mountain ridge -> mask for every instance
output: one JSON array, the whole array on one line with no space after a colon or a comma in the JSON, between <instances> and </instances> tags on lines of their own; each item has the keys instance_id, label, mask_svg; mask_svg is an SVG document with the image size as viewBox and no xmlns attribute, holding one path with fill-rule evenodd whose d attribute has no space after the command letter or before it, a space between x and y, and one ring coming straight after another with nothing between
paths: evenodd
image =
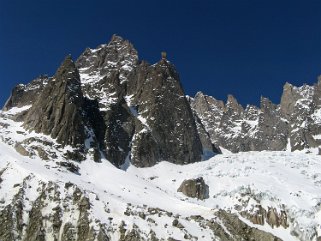
<instances>
[{"instance_id":1,"label":"mountain ridge","mask_svg":"<svg viewBox=\"0 0 321 241\"><path fill-rule=\"evenodd\" d=\"M319 77L317 83L311 86L305 84L301 87L296 87L288 83L285 84L280 104L274 104L266 97L261 96L261 106L247 105L245 109L241 106L233 96L229 94L226 104L222 101L217 100L213 97L205 95L201 92L197 93L194 98L190 98L192 108L203 121L211 137L213 143L233 152L244 151L279 150L286 150L289 146L291 151L300 150L307 148L317 148L321 145L319 136L321 132L320 126L319 113L321 107L319 103L320 97L320 90L318 89L321 82ZM264 142L257 144L257 141L261 141L265 138L269 138L268 142ZM231 138L235 141L229 146L228 142L231 142ZM224 137L227 133L228 137ZM234 124L234 130L232 129ZM261 134L256 132L262 132Z\"/></svg>"},{"instance_id":2,"label":"mountain ridge","mask_svg":"<svg viewBox=\"0 0 321 241\"><path fill-rule=\"evenodd\" d=\"M51 112L58 112L62 109L60 117L62 123L75 123L67 124L67 128L78 125L77 120L81 122L88 122L80 129L88 129L87 137L91 133L93 141L98 150L117 166L123 165L128 155L137 166L149 166L163 160L182 164L201 160L204 152L209 153L218 151L209 141L207 136L202 136L202 141L206 143L206 150L203 149L191 111L180 82L178 74L173 65L165 59L161 59L157 64L150 65L142 61L138 61L138 54L131 43L114 34L111 40L108 44L98 46L96 50L86 49L75 62L74 68L79 72L79 80L81 84L81 91L75 95L84 95L79 100L85 103L84 98L98 101L99 113L95 110L87 110L87 112L94 112L101 116L102 123L91 122L87 120L80 120L89 114L69 121L68 112L64 112L65 104L52 104ZM56 135L48 130L35 127L32 123L32 114L28 114L24 116L25 126L38 132L51 134L54 139ZM168 144L183 134L186 139L177 146ZM13 94L3 109L10 109L17 98ZM43 98L53 99L56 94L46 93ZM49 129L60 129L55 120ZM181 117L175 114L174 108L181 111ZM37 98L39 103L45 103L41 96ZM36 104L33 108L37 110L44 108ZM148 106L154 106L152 112L148 113ZM84 104L80 103L78 107L84 111ZM167 112L170 122L162 113ZM33 100L34 95L24 94ZM151 147L148 149L141 147L147 144ZM38 91L45 91L48 85L42 90L38 87ZM65 58L72 62L70 56ZM55 78L47 80L51 83ZM80 142L86 141L84 136ZM73 145L82 143L66 143ZM63 96L67 93L62 89ZM65 70L73 72L72 68ZM145 102L150 102L145 108ZM78 148L77 152L85 148ZM62 143L62 138L57 141ZM172 123L178 123L174 127ZM171 101L166 103L167 99Z\"/></svg>"},{"instance_id":3,"label":"mountain ridge","mask_svg":"<svg viewBox=\"0 0 321 241\"><path fill-rule=\"evenodd\" d=\"M193 99L187 96L196 118L195 123L202 122L196 126L205 130L197 130L202 135L203 155L207 152L219 152L218 145L233 152L256 150L285 150L289 144L292 150L301 150L305 148L317 148L320 144L320 140L313 137L321 134L320 123L316 120L305 129L313 129L312 134L299 126L297 133L293 133L294 127L288 126L296 122L299 114L304 119L308 118L311 113L306 109L313 108L316 116L320 107L320 95L321 77L313 88L306 85L299 88L287 83L284 86L280 104L275 105L267 98L261 97L261 108L248 104L244 110L233 95L228 95L226 104L220 102L213 113L209 113L208 107L206 113L213 120L207 120L202 109L196 102L204 96L198 92ZM141 91L151 69L159 63L168 63L174 71L173 73L178 82L177 88L183 90L174 66L167 60L162 58L158 63L151 65L138 58L138 52L130 42L117 35L113 35L109 43L100 45L95 49L87 48L74 63L79 71L82 91L87 99L97 99L100 113L106 111L107 115L113 116L117 115L128 116L128 120L122 120L128 127L124 129L115 123L111 123L106 116L104 122L114 126L117 130L117 135L122 132L123 139L119 141L118 146L105 143L105 148L112 151L105 153L116 165L122 165L127 157L129 143L133 135L133 129L141 129L133 124L135 117L132 112L138 106L140 100L132 100L126 97L136 98L135 94ZM16 106L21 106L21 100L26 98L25 102L37 95L35 91L24 95L25 89L21 89L23 85L18 85L13 91L11 96L3 108L3 110ZM41 90L39 81L43 81L45 86L49 79L42 76L34 81L38 86L32 87L32 82L29 89L37 89L39 93ZM117 142L113 133L106 133L105 137L99 137L99 148L102 148L104 140L109 138ZM298 108L293 105L299 101L304 101L315 104L315 106ZM257 135L253 138L243 133L250 130L263 133L250 134ZM277 125L277 131L270 129L266 132L266 126L273 126ZM100 129L95 131L96 134L107 129L100 125ZM212 123L218 117L223 118L219 123ZM116 113L108 114L111 105ZM231 130L233 125L235 130L240 129L241 133ZM117 152L119 148L123 149L125 153ZM303 91L314 92L311 96ZM229 136L233 136L233 142L229 145L231 138ZM154 164L161 157L155 157ZM229 134L228 138L219 133ZM127 105L125 109L123 100L124 98ZM257 125L254 120L261 121ZM303 119L299 125L303 125ZM262 141L266 138L270 141ZM305 94L308 99L304 100ZM212 97L207 98L213 98L213 102L217 101ZM160 155L150 153L149 155ZM185 95L183 91L181 96ZM146 163L142 165L151 165Z\"/></svg>"}]
</instances>

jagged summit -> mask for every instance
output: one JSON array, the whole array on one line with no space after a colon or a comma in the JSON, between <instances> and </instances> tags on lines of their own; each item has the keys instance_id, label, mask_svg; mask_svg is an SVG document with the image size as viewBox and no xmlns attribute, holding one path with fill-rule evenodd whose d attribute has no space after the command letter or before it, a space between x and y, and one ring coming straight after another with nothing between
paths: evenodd
<instances>
[{"instance_id":1,"label":"jagged summit","mask_svg":"<svg viewBox=\"0 0 321 241\"><path fill-rule=\"evenodd\" d=\"M175 66L166 58L162 58L152 66L160 66L164 68L168 68L175 72L177 72Z\"/></svg>"},{"instance_id":2,"label":"jagged summit","mask_svg":"<svg viewBox=\"0 0 321 241\"><path fill-rule=\"evenodd\" d=\"M80 78L78 70L73 60L71 54L67 55L62 63L58 69L55 74L54 79L57 82L72 82L72 84L74 84L76 88L80 88Z\"/></svg>"},{"instance_id":3,"label":"jagged summit","mask_svg":"<svg viewBox=\"0 0 321 241\"><path fill-rule=\"evenodd\" d=\"M180 164L196 162L209 155L213 155L218 149L213 146L206 131L197 125L181 84L178 73L174 65L167 60L165 55L158 63L152 65L138 61L138 53L130 42L117 35L113 35L109 43L99 46L95 49L86 49L74 63L70 55L66 57L54 76L47 81L39 91L39 96L26 95L32 105L22 116L25 129L49 135L59 143L65 146L69 145L77 150L83 156L87 155L91 148L94 148L95 160L99 162L99 158L106 157L110 162L119 167L129 162L137 166L151 166L161 161L167 161ZM12 107L17 97L13 95L10 102Z\"/></svg>"},{"instance_id":4,"label":"jagged summit","mask_svg":"<svg viewBox=\"0 0 321 241\"><path fill-rule=\"evenodd\" d=\"M43 133L57 139L58 142L64 145L71 145L75 146L84 144L84 123L82 114L83 96L81 89L80 78L78 71L70 55L68 55L58 69L55 75L48 83L27 113L24 119L24 126L28 129Z\"/></svg>"},{"instance_id":5,"label":"jagged summit","mask_svg":"<svg viewBox=\"0 0 321 241\"><path fill-rule=\"evenodd\" d=\"M114 35L113 36L108 44L100 45L95 49L91 49L87 48L79 57L76 62L77 67L81 73L92 75L96 75L105 76L110 69L122 69L131 68L135 66L138 62L138 54L136 50L132 44L128 40L124 40L121 36Z\"/></svg>"},{"instance_id":6,"label":"jagged summit","mask_svg":"<svg viewBox=\"0 0 321 241\"><path fill-rule=\"evenodd\" d=\"M117 34L113 34L111 39L110 42L123 42L124 40L122 36L121 38L121 36ZM127 39L126 41L128 41Z\"/></svg>"},{"instance_id":7,"label":"jagged summit","mask_svg":"<svg viewBox=\"0 0 321 241\"><path fill-rule=\"evenodd\" d=\"M305 85L300 87L296 87L289 83L285 83L280 105L274 104L267 98L262 96L260 102L260 108L248 105L245 109L241 106L233 96L229 95L226 104L202 93L198 93L191 101L192 108L196 114L201 120L210 136L213 143L233 152L245 151L282 150L302 150L306 148L319 148L321 143L320 135L321 131L320 111L321 105L318 101L320 99L321 89L319 86L320 81L313 86Z\"/></svg>"},{"instance_id":8,"label":"jagged summit","mask_svg":"<svg viewBox=\"0 0 321 241\"><path fill-rule=\"evenodd\" d=\"M146 156L155 156L154 161L158 159L165 160L179 164L190 163L194 160L201 161L202 147L194 120L193 115L180 82L178 74L174 66L165 60L162 60L156 64L150 66L146 74L146 80L139 91L135 96L138 101L138 114L142 113L143 130L138 131L133 142L134 147L137 140L141 147L153 144L153 148L147 149L134 148L133 154L133 155L138 160L144 159L143 154L147 152L152 151ZM150 158L146 159L146 165L151 165ZM165 154L162 149L169 150ZM164 138L165 133L168 133L168 137Z\"/></svg>"}]
</instances>

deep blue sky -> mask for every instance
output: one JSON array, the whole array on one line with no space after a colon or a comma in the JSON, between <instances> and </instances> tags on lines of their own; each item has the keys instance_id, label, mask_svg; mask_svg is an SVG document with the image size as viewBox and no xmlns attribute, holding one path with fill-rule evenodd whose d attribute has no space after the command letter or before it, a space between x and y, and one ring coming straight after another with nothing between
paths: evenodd
<instances>
[{"instance_id":1,"label":"deep blue sky","mask_svg":"<svg viewBox=\"0 0 321 241\"><path fill-rule=\"evenodd\" d=\"M9 95L12 88L18 83L26 83L41 74L53 75L56 69L67 54L71 53L75 60L87 46L92 48L109 41L114 32L131 41L139 52L140 58L152 63L158 61L162 50L167 51L169 60L175 64L180 74L186 94L193 95L200 90L219 99L226 100L226 95L232 93L243 105L247 103L258 104L261 95L269 97L275 102L279 102L283 84L287 81L297 85L314 83L321 72L321 1L317 0L288 1L276 0L227 0L215 1L189 0L179 1L171 0L153 1L149 0L125 1L92 0L88 1L74 0L0 0L0 76L1 80L0 105L2 106Z\"/></svg>"}]
</instances>

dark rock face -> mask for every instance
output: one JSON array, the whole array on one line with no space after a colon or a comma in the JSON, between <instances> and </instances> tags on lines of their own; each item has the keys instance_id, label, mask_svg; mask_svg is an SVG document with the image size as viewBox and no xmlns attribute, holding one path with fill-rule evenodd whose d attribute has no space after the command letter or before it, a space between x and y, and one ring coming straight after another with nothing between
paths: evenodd
<instances>
[{"instance_id":1,"label":"dark rock face","mask_svg":"<svg viewBox=\"0 0 321 241\"><path fill-rule=\"evenodd\" d=\"M76 63L82 79L82 88L86 96L92 99L97 98L105 126L103 144L107 158L120 167L125 161L126 157L130 156L132 164L140 167L151 166L160 161L164 160L181 164L193 162L201 160L203 150L191 109L186 99L175 68L165 59L152 66L144 62L139 63L137 52L129 42L118 36L113 36L109 44L100 46L95 50L87 49L79 58ZM213 152L213 148L207 135L209 145L207 149Z\"/></svg>"},{"instance_id":2,"label":"dark rock face","mask_svg":"<svg viewBox=\"0 0 321 241\"><path fill-rule=\"evenodd\" d=\"M318 83L313 86L304 85L300 87L296 87L291 85L287 83L284 87L283 93L280 106L285 118L286 118L290 125L290 130L289 137L292 151L297 150L301 150L305 148L317 147L321 145L321 137L317 137L321 134L321 122L319 117L320 113L321 106L319 101L321 93L320 84L320 79Z\"/></svg>"},{"instance_id":3,"label":"dark rock face","mask_svg":"<svg viewBox=\"0 0 321 241\"><path fill-rule=\"evenodd\" d=\"M134 123L134 119L123 98L119 103L112 105L109 111L105 113L104 119L106 126L106 130L104 138L104 142L106 147L106 154L107 158L117 165L123 164L131 148L131 142L135 126Z\"/></svg>"},{"instance_id":4,"label":"dark rock face","mask_svg":"<svg viewBox=\"0 0 321 241\"><path fill-rule=\"evenodd\" d=\"M84 126L82 114L82 110L83 98L80 83L79 73L69 55L64 61L57 71L54 77L46 86L38 98L29 111L25 119L24 124L27 129L31 129L37 132L49 135L53 138L57 138L58 142L64 145L73 145L71 146L83 145L84 141Z\"/></svg>"},{"instance_id":5,"label":"dark rock face","mask_svg":"<svg viewBox=\"0 0 321 241\"><path fill-rule=\"evenodd\" d=\"M268 150L272 150L280 151L285 149L287 144L288 129L288 125L282 118L279 112L278 106L274 104L267 98L262 97L261 100L261 109L260 107L261 112L259 115L258 125L257 130L254 141L252 141L253 150L259 150L257 151Z\"/></svg>"},{"instance_id":6,"label":"dark rock face","mask_svg":"<svg viewBox=\"0 0 321 241\"><path fill-rule=\"evenodd\" d=\"M214 153L221 154L222 153L219 147L214 145L211 141L210 134L207 132L205 127L199 117L195 114L194 113L195 124L196 122L197 129L199 136L203 149L203 158L206 159L213 156L213 151Z\"/></svg>"},{"instance_id":7,"label":"dark rock face","mask_svg":"<svg viewBox=\"0 0 321 241\"><path fill-rule=\"evenodd\" d=\"M102 155L118 167L122 166L128 159L135 165L141 167L151 166L161 161L183 164L195 162L219 152L212 143L209 135L200 120L197 121L186 98L175 67L164 57L158 63L151 65L143 61L139 62L137 52L130 42L114 35L108 44L101 45L96 49L87 48L75 63L68 56L52 78L42 77L25 86L20 85L15 88L4 109L7 110L13 107L19 107L32 104L31 108L22 115L16 117L16 120L23 120L26 129L49 135L64 146L69 145L77 148L81 152L90 148L94 149L94 159L99 162ZM83 159L83 154L70 153L64 157L68 159ZM93 141L89 144L84 142L88 137Z\"/></svg>"},{"instance_id":8,"label":"dark rock face","mask_svg":"<svg viewBox=\"0 0 321 241\"><path fill-rule=\"evenodd\" d=\"M147 73L146 80L138 93L135 97L138 105L137 111L138 111L139 128L136 128L132 146L132 161L138 166L150 166L159 161L163 160L179 164L185 164L201 160L202 150L202 146L194 120L193 115L179 81L179 77L174 67L166 60L161 60L160 62L150 67Z\"/></svg>"},{"instance_id":9,"label":"dark rock face","mask_svg":"<svg viewBox=\"0 0 321 241\"><path fill-rule=\"evenodd\" d=\"M88 48L76 61L76 65L80 72L82 84L82 89L85 95L90 99L96 99L98 104L99 114L101 117L100 123L96 122L93 126L96 135L100 140L100 146L109 161L120 167L124 162L129 153L132 138L135 126L133 117L125 100L127 89L127 84L129 79L133 78L133 73L138 61L137 53L132 44L118 36L114 35L109 43L105 45L101 45L96 49L92 50Z\"/></svg>"},{"instance_id":10,"label":"dark rock face","mask_svg":"<svg viewBox=\"0 0 321 241\"><path fill-rule=\"evenodd\" d=\"M79 58L76 63L81 75L83 92L92 99L97 97L106 128L104 136L104 146L107 158L120 167L125 161L126 157L130 157L132 163L140 167L151 166L160 161L164 160L175 163L183 164L201 160L203 149L213 153L215 150L205 130L201 142L190 106L187 101L174 66L164 59L152 66L145 62L138 62L138 55L132 44L118 36L113 36L109 44L100 46L95 50L87 49Z\"/></svg>"},{"instance_id":11,"label":"dark rock face","mask_svg":"<svg viewBox=\"0 0 321 241\"><path fill-rule=\"evenodd\" d=\"M260 230L256 228L252 228L248 226L243 222L239 219L238 220L237 215L228 213L228 212L221 210L219 210L216 214L223 222L224 225L231 233L236 234L236 237L227 237L223 234L222 240L250 240L271 241L281 241L281 239L269 233ZM213 225L209 227L212 227L213 231L218 231L220 230L216 230L216 225Z\"/></svg>"},{"instance_id":12,"label":"dark rock face","mask_svg":"<svg viewBox=\"0 0 321 241\"><path fill-rule=\"evenodd\" d=\"M183 182L180 186L177 191L180 192L189 197L196 198L202 200L203 200L209 197L209 189L208 185L206 185L202 177L196 179L192 179L184 180Z\"/></svg>"},{"instance_id":13,"label":"dark rock face","mask_svg":"<svg viewBox=\"0 0 321 241\"><path fill-rule=\"evenodd\" d=\"M10 109L13 107L20 107L33 104L36 99L38 96L42 91L45 85L48 83L49 79L47 76L43 75L28 83L30 84L25 85L21 84L17 85L12 91L11 95L5 104L3 108L5 111Z\"/></svg>"}]
</instances>

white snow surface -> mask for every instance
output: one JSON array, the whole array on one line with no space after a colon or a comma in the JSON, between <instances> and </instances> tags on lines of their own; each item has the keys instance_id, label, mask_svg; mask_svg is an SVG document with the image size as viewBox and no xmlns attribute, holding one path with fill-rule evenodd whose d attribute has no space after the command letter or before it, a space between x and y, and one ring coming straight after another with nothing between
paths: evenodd
<instances>
[{"instance_id":1,"label":"white snow surface","mask_svg":"<svg viewBox=\"0 0 321 241\"><path fill-rule=\"evenodd\" d=\"M247 200L247 205L242 209L251 212L257 203L267 210L269 206L275 208L279 211L285 210L288 216L288 220L293 219L289 228L285 229L281 227L272 229L267 223L263 226L255 225L240 216L243 221L252 226L271 233L285 240L316 240L315 231L321 237L321 157L313 153L295 152L248 152L233 154L228 152L214 157L206 161L181 166L166 162L162 162L150 168L137 168L131 165L125 171L116 168L106 160L96 164L88 154L86 160L78 164L80 168L80 176L57 167L56 160L43 161L36 154L32 158L22 156L16 152L13 147L15 143L31 136L42 138L55 143L50 137L39 134L26 132L19 122L15 122L7 118L9 113L0 112L0 170L7 169L2 176L3 181L0 190L1 209L10 202L17 191L13 185L22 181L27 175L32 175L35 188L38 182L55 182L63 189L65 183L72 182L89 195L92 206L92 215L103 222L109 223L108 217L113 217L113 220L125 220L128 227L135 225L147 232L151 228L141 219L132 216L128 217L123 215L128 203L138 208L144 205L162 209L186 217L193 215L200 215L208 219L213 218L215 210L222 209L237 213L236 206ZM189 198L176 191L184 179L203 177L209 188L209 198L204 201ZM151 227L158 236L165 239L171 237L181 240L184 234L176 228L172 227L170 218L166 216L159 217L155 215L154 219L159 225ZM213 240L212 233L208 230L181 219L180 220L188 229L189 233L199 238L198 240ZM52 151L57 153L59 159L63 158L59 149L54 144ZM112 210L107 216L104 210L107 201ZM36 196L36 188L30 190L30 200ZM297 238L290 234L293 229L299 234ZM18 113L20 109L12 109L11 113ZM164 233L164 224L169 224ZM99 200L94 199L99 195ZM111 240L117 240L116 236Z\"/></svg>"}]
</instances>

